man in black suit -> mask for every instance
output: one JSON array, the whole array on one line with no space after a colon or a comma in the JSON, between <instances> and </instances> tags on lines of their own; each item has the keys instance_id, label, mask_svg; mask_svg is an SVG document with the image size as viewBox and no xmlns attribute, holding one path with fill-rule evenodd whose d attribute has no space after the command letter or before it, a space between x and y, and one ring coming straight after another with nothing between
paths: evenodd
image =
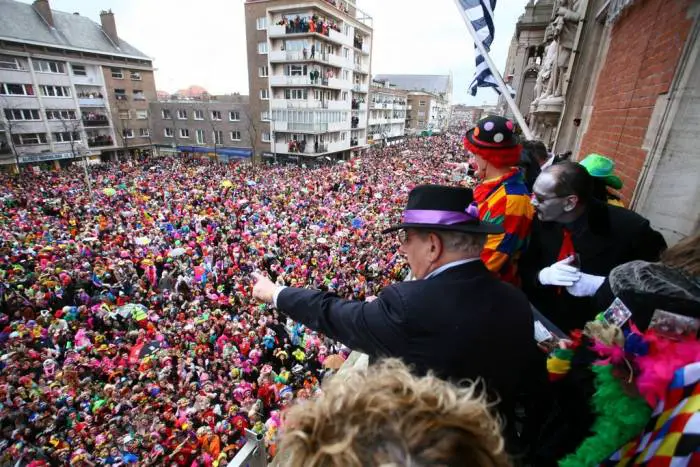
<instances>
[{"instance_id":1,"label":"man in black suit","mask_svg":"<svg viewBox=\"0 0 700 467\"><path fill-rule=\"evenodd\" d=\"M647 219L629 210L597 201L593 198L593 180L584 167L574 162L562 162L545 169L535 181L532 201L538 215L533 224L529 247L522 258L520 268L524 291L535 307L565 332L581 328L601 311L592 297L615 266L635 260L657 261L666 244L661 234L652 229Z\"/></svg>"},{"instance_id":2,"label":"man in black suit","mask_svg":"<svg viewBox=\"0 0 700 467\"><path fill-rule=\"evenodd\" d=\"M524 294L514 287L500 281L488 271L479 258L487 234L502 232L501 227L480 222L471 189L431 185L422 185L411 191L401 224L389 228L383 233L399 231L401 251L406 257L416 280L394 284L386 288L371 302L351 301L320 291L279 287L263 276L257 275L253 295L261 301L275 304L282 313L354 349L367 353L372 361L382 357L398 357L413 367L416 373L421 374L431 371L443 378L455 381L483 377L490 392L500 397L499 410L508 418L512 413L515 393L522 381L534 349L533 320L529 304Z\"/></svg>"}]
</instances>

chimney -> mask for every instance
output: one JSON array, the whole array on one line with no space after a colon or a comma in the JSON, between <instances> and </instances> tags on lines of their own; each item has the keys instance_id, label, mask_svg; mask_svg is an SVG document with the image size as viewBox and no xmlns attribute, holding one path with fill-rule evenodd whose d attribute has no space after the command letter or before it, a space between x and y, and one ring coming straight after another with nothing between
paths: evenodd
<instances>
[{"instance_id":1,"label":"chimney","mask_svg":"<svg viewBox=\"0 0 700 467\"><path fill-rule=\"evenodd\" d=\"M35 10L44 20L51 28L55 27L52 14L51 8L48 0L35 0L33 3L33 7Z\"/></svg>"},{"instance_id":2,"label":"chimney","mask_svg":"<svg viewBox=\"0 0 700 467\"><path fill-rule=\"evenodd\" d=\"M117 34L116 25L113 12L112 13L111 9L107 11L101 11L100 16L102 28L103 31L116 46L119 46L119 39Z\"/></svg>"}]
</instances>

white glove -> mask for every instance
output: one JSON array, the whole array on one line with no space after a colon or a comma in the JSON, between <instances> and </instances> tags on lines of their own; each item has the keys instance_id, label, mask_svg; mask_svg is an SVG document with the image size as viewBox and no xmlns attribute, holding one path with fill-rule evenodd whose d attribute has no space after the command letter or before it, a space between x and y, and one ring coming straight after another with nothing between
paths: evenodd
<instances>
[{"instance_id":1,"label":"white glove","mask_svg":"<svg viewBox=\"0 0 700 467\"><path fill-rule=\"evenodd\" d=\"M605 276L599 276L582 273L580 279L571 286L567 287L568 294L578 297L584 297L593 296L601 286L605 280Z\"/></svg>"},{"instance_id":2,"label":"white glove","mask_svg":"<svg viewBox=\"0 0 700 467\"><path fill-rule=\"evenodd\" d=\"M579 269L570 265L574 259L573 255L569 257L541 270L538 275L539 282L543 285L563 286L568 287L574 285L574 283L580 279L581 273Z\"/></svg>"}]
</instances>

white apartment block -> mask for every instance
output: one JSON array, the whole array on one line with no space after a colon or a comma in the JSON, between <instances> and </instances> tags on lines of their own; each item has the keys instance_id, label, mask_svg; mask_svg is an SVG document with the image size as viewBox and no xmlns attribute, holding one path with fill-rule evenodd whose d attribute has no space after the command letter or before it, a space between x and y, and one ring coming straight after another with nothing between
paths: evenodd
<instances>
[{"instance_id":1,"label":"white apartment block","mask_svg":"<svg viewBox=\"0 0 700 467\"><path fill-rule=\"evenodd\" d=\"M407 113L407 92L402 90L397 89L387 81L382 82L374 81L370 89L368 128L369 141L373 144L390 144L402 140L406 133L405 128Z\"/></svg>"},{"instance_id":2,"label":"white apartment block","mask_svg":"<svg viewBox=\"0 0 700 467\"><path fill-rule=\"evenodd\" d=\"M246 6L254 5L246 10L247 22L252 20L253 11L257 11L256 31L265 30L264 41L259 36L255 52L266 57L264 72L249 58L249 72L256 74L251 79L251 108L255 109L259 105L262 121L268 123L270 131L261 140L263 157L301 161L323 158L334 159L348 159L367 146L368 97L370 77L372 31L371 18L355 7L354 0L343 2L323 0L308 0L297 2L286 0L249 0ZM257 93L253 87L259 78L265 78L263 86Z\"/></svg>"},{"instance_id":3,"label":"white apartment block","mask_svg":"<svg viewBox=\"0 0 700 467\"><path fill-rule=\"evenodd\" d=\"M63 61L48 57L41 58L35 54L31 57L4 51L0 55L0 105L4 132L0 134L3 153L0 157L0 165L14 165L16 161L10 150L13 145L20 164L32 163L53 160L72 159L78 156L101 154L96 148L112 147L117 140L110 116L109 104L101 66L79 61Z\"/></svg>"}]
</instances>

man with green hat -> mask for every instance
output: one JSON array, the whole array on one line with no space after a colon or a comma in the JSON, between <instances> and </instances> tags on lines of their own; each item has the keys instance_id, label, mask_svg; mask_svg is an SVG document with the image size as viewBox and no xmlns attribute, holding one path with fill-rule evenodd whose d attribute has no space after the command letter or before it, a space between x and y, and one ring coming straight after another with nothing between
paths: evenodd
<instances>
[{"instance_id":1,"label":"man with green hat","mask_svg":"<svg viewBox=\"0 0 700 467\"><path fill-rule=\"evenodd\" d=\"M614 172L615 165L614 161L600 154L592 153L579 162L588 172L593 177L594 183L594 188L593 197L598 200L615 206L625 207L619 196L609 191L608 187L619 191L623 186L623 182Z\"/></svg>"}]
</instances>

